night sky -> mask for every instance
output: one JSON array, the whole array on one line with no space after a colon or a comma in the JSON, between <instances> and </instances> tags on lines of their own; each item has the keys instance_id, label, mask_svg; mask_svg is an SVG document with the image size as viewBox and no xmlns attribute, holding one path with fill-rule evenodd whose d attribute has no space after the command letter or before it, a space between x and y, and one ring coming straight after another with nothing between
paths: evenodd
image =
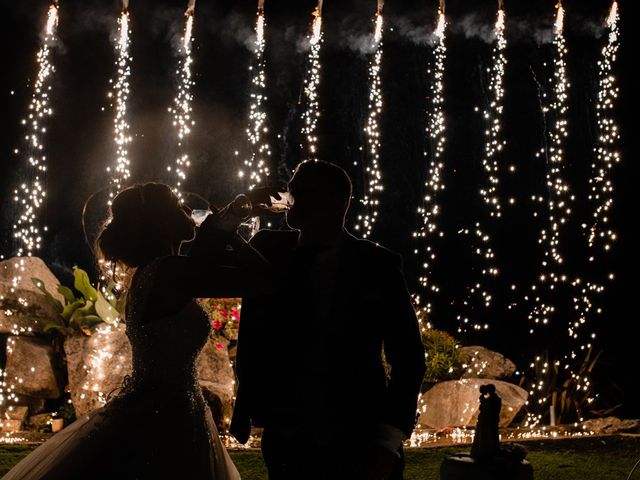
<instances>
[{"instance_id":1,"label":"night sky","mask_svg":"<svg viewBox=\"0 0 640 480\"><path fill-rule=\"evenodd\" d=\"M508 42L503 125L507 147L500 159L501 165L517 165L516 174L502 173L501 197L517 199L499 222L490 222L477 191L481 181L484 122L474 108L486 106L492 45L489 41L498 1L490 0L447 1L448 30L445 81L447 139L444 177L447 188L439 200L445 238L437 243L439 256L432 275L442 291L433 301L433 324L454 334L463 291L476 278L478 266L467 238L456 233L480 220L492 234L501 275L492 285L494 307L473 312L474 317L492 325L489 334L458 336L466 345L478 343L500 350L524 368L533 353L564 344L566 319L571 317L569 289L556 294L558 309L550 327L533 337L527 335L529 305L521 299L538 273L543 250L536 242L546 215L535 216L531 195L545 195L545 163L534 155L545 139L537 81L549 94L553 48L549 40L555 13L553 0L506 1ZM608 406L623 400L626 415L640 415L639 401L630 394L638 362L634 353L638 336L636 297L639 237L634 228L638 172L634 145L632 85L630 56L633 25L625 17L627 3L621 2L621 48L615 70L621 92L615 112L623 134L619 145L623 160L612 173L617 195L610 222L621 238L612 253L594 267L587 267L584 235L580 227L590 213L586 198L596 131L597 60L606 40L602 24L610 6L609 0L566 0L567 69L571 87L565 175L577 199L563 244L567 273L597 277L611 271L618 277L596 302L605 312L592 323L604 352L597 371ZM106 167L114 162L113 113L106 95L114 70L113 40L120 3L109 0L61 0L60 41L52 55L56 69L52 99L53 114L45 141L48 154L47 201L42 216L49 228L41 255L65 282L74 264L91 270L93 261L81 229L83 203L96 191L87 213L89 235L104 216ZM372 238L403 255L408 287L416 292L419 269L411 234L418 226L417 206L422 198L429 145L425 132L432 50L429 40L436 21L437 1L386 0L382 75L383 95L381 166L385 184L379 222ZM194 114L196 125L187 143L192 164L186 188L220 205L242 191L237 175L246 146L252 32L256 8L255 0L198 0L195 19ZM168 109L175 94L176 46L182 28L186 1L162 0L131 0L133 59L129 119L133 141L130 149L133 181L172 181L164 172L175 156L175 135ZM368 92L368 56L359 49L371 30L376 1L325 0L320 97L322 115L318 126L320 157L344 166L354 178L357 194L362 185L361 165ZM10 228L15 214L10 193L25 174L24 159L11 153L23 144L21 122L29 101L39 39L48 3L43 0L3 1L0 30L2 48L0 158L0 253L9 256L15 251ZM300 98L306 64L304 45L315 1L266 1L267 112L272 150L273 183L284 183L297 162L303 159L300 147Z\"/></svg>"}]
</instances>

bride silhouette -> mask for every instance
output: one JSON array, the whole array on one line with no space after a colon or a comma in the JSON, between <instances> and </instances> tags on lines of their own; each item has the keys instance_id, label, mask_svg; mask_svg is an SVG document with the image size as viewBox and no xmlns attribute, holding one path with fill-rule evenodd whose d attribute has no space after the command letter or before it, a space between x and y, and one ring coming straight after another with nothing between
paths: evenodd
<instances>
[{"instance_id":1,"label":"bride silhouette","mask_svg":"<svg viewBox=\"0 0 640 480\"><path fill-rule=\"evenodd\" d=\"M202 297L239 297L262 291L268 283L268 265L259 254L234 232L242 217L229 208L208 216L202 224L187 257L179 254L181 243L195 239L195 225L186 206L182 205L168 186L154 182L125 189L116 196L111 207L111 216L96 240L97 253L106 265L118 265L133 272L128 289L125 319L127 335L132 346L133 372L125 381L121 392L103 408L79 419L28 455L5 476L4 480L66 479L145 479L236 480L240 476L220 440L213 418L200 390L196 376L195 362L209 335L209 321L194 299Z\"/></svg>"}]
</instances>

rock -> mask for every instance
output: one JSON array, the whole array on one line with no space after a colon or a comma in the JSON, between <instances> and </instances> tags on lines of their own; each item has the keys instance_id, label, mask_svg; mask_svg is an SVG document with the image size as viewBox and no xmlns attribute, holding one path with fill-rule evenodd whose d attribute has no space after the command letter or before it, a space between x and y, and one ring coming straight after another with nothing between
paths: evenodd
<instances>
[{"instance_id":1,"label":"rock","mask_svg":"<svg viewBox=\"0 0 640 480\"><path fill-rule=\"evenodd\" d=\"M500 414L500 427L506 427L511 423L518 412L525 404L528 394L525 390L515 385L499 380L489 380L477 378L447 381L438 383L420 397L418 405L420 415L418 422L419 426L439 429L457 426L472 426L476 424L479 407L479 387L484 384L491 383L495 385L497 394L502 400L502 408Z\"/></svg>"},{"instance_id":2,"label":"rock","mask_svg":"<svg viewBox=\"0 0 640 480\"><path fill-rule=\"evenodd\" d=\"M636 419L622 420L616 417L610 416L611 417L597 418L584 421L579 426L585 430L598 434L602 433L609 434L633 430L640 428L640 420Z\"/></svg>"},{"instance_id":3,"label":"rock","mask_svg":"<svg viewBox=\"0 0 640 480\"><path fill-rule=\"evenodd\" d=\"M206 398L211 398L211 393L220 399L222 405L220 414L223 425L228 425L233 406L233 400L235 389L235 376L230 361L226 343L224 344L222 349L216 349L213 341L209 340L198 357L197 364L198 377L200 385Z\"/></svg>"},{"instance_id":4,"label":"rock","mask_svg":"<svg viewBox=\"0 0 640 480\"><path fill-rule=\"evenodd\" d=\"M17 336L10 336L7 340L7 358L5 370L5 380L9 385L13 385L12 392L16 394L37 398L54 399L60 397L62 380L56 367L59 363L53 348L46 340Z\"/></svg>"},{"instance_id":5,"label":"rock","mask_svg":"<svg viewBox=\"0 0 640 480\"><path fill-rule=\"evenodd\" d=\"M63 296L56 291L60 283L40 258L34 257L16 257L11 259L0 261L0 333L6 333L28 335L42 333L43 329L48 323L55 322L61 323L58 310L52 301L45 296L32 282L31 278L38 278L55 299L64 302ZM14 291L13 278L18 275L22 277Z\"/></svg>"},{"instance_id":6,"label":"rock","mask_svg":"<svg viewBox=\"0 0 640 480\"><path fill-rule=\"evenodd\" d=\"M17 420L23 422L27 419L28 413L28 407L24 406L9 406L0 408L0 418L4 419L13 420Z\"/></svg>"},{"instance_id":7,"label":"rock","mask_svg":"<svg viewBox=\"0 0 640 480\"><path fill-rule=\"evenodd\" d=\"M65 339L64 348L67 360L67 371L72 403L78 417L89 413L103 406L110 395L115 393L121 388L124 377L131 373L131 348L130 343L125 333L125 323L120 323L116 327L106 324L99 324L91 336L81 335L70 336Z\"/></svg>"},{"instance_id":8,"label":"rock","mask_svg":"<svg viewBox=\"0 0 640 480\"><path fill-rule=\"evenodd\" d=\"M32 429L38 430L40 431L45 430L50 423L53 417L53 413L44 413L35 415L29 417L28 422Z\"/></svg>"},{"instance_id":9,"label":"rock","mask_svg":"<svg viewBox=\"0 0 640 480\"><path fill-rule=\"evenodd\" d=\"M516 365L510 360L506 358L501 354L481 346L469 346L462 347L458 350L465 367L462 378L477 378L496 379L507 378L513 375L516 370Z\"/></svg>"}]
</instances>

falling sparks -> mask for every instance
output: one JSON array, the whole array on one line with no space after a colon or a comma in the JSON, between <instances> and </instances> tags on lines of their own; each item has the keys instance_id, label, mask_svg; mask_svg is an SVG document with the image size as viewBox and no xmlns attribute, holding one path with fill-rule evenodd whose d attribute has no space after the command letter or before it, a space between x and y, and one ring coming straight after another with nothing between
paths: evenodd
<instances>
[{"instance_id":1,"label":"falling sparks","mask_svg":"<svg viewBox=\"0 0 640 480\"><path fill-rule=\"evenodd\" d=\"M360 201L364 207L366 214L358 215L355 230L361 233L362 237L366 239L370 236L378 215L379 196L383 190L381 169L379 165L380 155L380 121L383 104L380 73L381 67L382 49L383 18L380 9L376 15L373 42L374 54L369 66L369 75L370 87L367 123L365 129L367 148L367 156L369 161L365 169L365 189L363 197Z\"/></svg>"},{"instance_id":2,"label":"falling sparks","mask_svg":"<svg viewBox=\"0 0 640 480\"><path fill-rule=\"evenodd\" d=\"M52 76L55 70L51 60L51 50L56 38L56 33L59 17L59 8L56 2L49 6L42 44L37 54L37 75L31 100L28 109L27 117L21 121L27 130L25 137L24 153L27 161L28 172L27 177L14 192L14 200L17 205L17 218L13 226L14 237L18 245L17 256L31 256L42 247L42 230L47 231L45 226L41 231L39 213L43 205L46 197L44 178L47 170L44 137L47 131L46 122L53 113L50 103L50 98L52 87Z\"/></svg>"},{"instance_id":3,"label":"falling sparks","mask_svg":"<svg viewBox=\"0 0 640 480\"><path fill-rule=\"evenodd\" d=\"M304 92L304 96L306 103L306 107L302 117L303 121L302 133L306 138L307 155L309 159L315 159L317 152L317 143L318 139L316 133L318 119L320 116L318 88L320 80L320 52L323 39L322 30L322 0L319 0L317 8L313 12L314 20L313 20L311 33L309 40L310 47L308 59L308 70L305 77Z\"/></svg>"},{"instance_id":4,"label":"falling sparks","mask_svg":"<svg viewBox=\"0 0 640 480\"><path fill-rule=\"evenodd\" d=\"M498 161L498 156L504 147L505 142L501 137L501 121L503 110L502 100L504 95L503 84L506 62L505 51L507 44L505 34L505 11L499 8L494 31L496 42L493 49L492 65L488 72L490 77L489 82L490 104L481 112L486 123L485 136L484 155L482 161L486 182L481 188L479 193L489 212L490 217L497 219L501 217L501 200L498 193L498 188L500 181L500 167ZM463 302L466 308L470 306L473 298L479 295L481 303L488 308L492 302L492 296L484 283L484 279L497 276L499 272L496 265L491 236L487 230L483 228L481 222L476 222L474 230L475 239L473 252L482 261L481 276L482 280L467 287L467 297ZM459 332L464 332L470 321L468 315L458 315ZM476 331L488 328L486 324L476 324L471 325ZM468 235L470 230L466 229L461 232Z\"/></svg>"},{"instance_id":5,"label":"falling sparks","mask_svg":"<svg viewBox=\"0 0 640 480\"><path fill-rule=\"evenodd\" d=\"M128 146L131 140L129 133L129 124L127 118L127 103L130 91L129 79L131 71L130 66L131 58L129 54L130 40L130 20L126 2L118 21L119 29L116 46L117 56L116 64L117 70L117 76L113 91L108 94L110 98L115 97L115 106L116 112L114 122L114 138L116 146L116 163L114 167L108 167L107 171L111 176L112 189L109 196L109 206L115 196L126 184L130 176L130 162L128 156Z\"/></svg>"},{"instance_id":6,"label":"falling sparks","mask_svg":"<svg viewBox=\"0 0 640 480\"><path fill-rule=\"evenodd\" d=\"M47 170L44 137L47 131L46 122L54 114L50 105L52 86L52 77L55 69L51 60L51 51L56 39L59 16L59 4L55 1L49 6L41 45L36 56L37 76L28 110L27 117L21 121L27 131L25 137L24 152L27 163L26 178L14 192L14 200L17 205L17 218L13 226L13 232L17 245L17 259L12 264L13 269L11 294L16 294L21 283L25 281L24 276L27 270L24 257L36 254L42 245L42 234L47 231L46 225L41 231L39 214L46 197L43 178ZM10 402L14 403L19 400L14 391L16 379L6 379L4 370L0 369L0 405ZM28 307L28 301L20 296L17 300L23 309ZM13 348L15 341L11 337L7 341L7 353ZM15 326L12 332L15 335L25 334ZM6 310L4 315L13 315L12 310Z\"/></svg>"},{"instance_id":7,"label":"falling sparks","mask_svg":"<svg viewBox=\"0 0 640 480\"><path fill-rule=\"evenodd\" d=\"M540 284L547 284L552 291L556 284L566 282L567 276L559 273L564 261L560 248L562 227L567 223L572 212L570 203L576 198L571 194L569 185L563 176L564 160L564 145L568 132L567 127L568 95L569 83L567 79L565 56L567 52L563 33L564 21L564 9L560 3L557 6L558 11L554 27L554 46L556 50L555 67L553 82L553 99L549 107L544 109L544 113L550 113L553 123L547 137L547 146L535 155L545 158L547 162L547 187L549 192L548 207L548 225L541 230L539 243L546 245L541 272L538 279ZM536 307L530 317L536 323L540 323L540 308ZM541 309L548 312L553 311L553 306L543 305ZM537 288L533 284L532 291ZM540 296L536 300L540 304ZM537 201L543 201L541 196Z\"/></svg>"},{"instance_id":8,"label":"falling sparks","mask_svg":"<svg viewBox=\"0 0 640 480\"><path fill-rule=\"evenodd\" d=\"M437 218L440 212L440 206L438 202L438 195L445 187L442 173L444 166L442 157L446 140L446 133L444 113L444 77L446 54L445 36L446 32L446 19L444 13L444 2L441 2L436 29L434 33L436 41L435 54L435 62L431 84L431 93L427 132L431 143L431 158L426 183L425 182L426 192L423 205L418 207L418 214L422 217L423 225L413 236L424 241L426 257L422 265L424 272L419 278L421 286L432 293L437 293L439 289L431 280L430 275L436 256L431 238L444 236L437 223ZM431 312L431 305L429 301L424 307L426 313ZM418 254L420 250L416 249L414 253Z\"/></svg>"},{"instance_id":9,"label":"falling sparks","mask_svg":"<svg viewBox=\"0 0 640 480\"><path fill-rule=\"evenodd\" d=\"M168 109L173 118L173 125L177 131L177 148L178 152L173 169L175 177L174 192L182 201L182 193L187 171L190 166L189 154L185 151L187 138L191 132L191 129L195 123L191 116L193 95L191 90L194 83L191 70L193 59L191 54L193 38L193 29L195 2L189 4L185 16L185 28L181 43L179 69L178 67L177 93L172 106ZM168 166L168 171L173 170Z\"/></svg>"},{"instance_id":10,"label":"falling sparks","mask_svg":"<svg viewBox=\"0 0 640 480\"><path fill-rule=\"evenodd\" d=\"M619 129L611 113L618 95L618 89L615 83L616 79L612 73L612 68L615 62L619 43L618 18L618 4L614 1L605 24L609 31L607 44L602 51L602 57L598 63L598 92L596 108L598 134L590 182L591 188L589 199L594 205L593 217L588 239L589 247L593 248L599 245L606 253L611 249L611 245L616 239L616 233L607 226L609 221L608 213L613 204L613 196L614 188L610 174L615 164L620 163L620 155L616 148L616 144L620 137Z\"/></svg>"},{"instance_id":11,"label":"falling sparks","mask_svg":"<svg viewBox=\"0 0 640 480\"><path fill-rule=\"evenodd\" d=\"M267 99L265 92L266 87L265 58L264 54L265 46L265 25L264 4L261 0L258 7L258 13L255 32L256 38L254 49L255 59L254 64L249 68L253 75L252 80L252 90L250 96L251 101L249 113L249 125L246 130L248 140L250 148L250 157L244 162L249 178L249 189L252 189L270 175L268 158L271 154L270 145L264 138L268 131L266 124L267 116L264 107L264 103ZM244 177L246 172L240 171L240 177Z\"/></svg>"}]
</instances>

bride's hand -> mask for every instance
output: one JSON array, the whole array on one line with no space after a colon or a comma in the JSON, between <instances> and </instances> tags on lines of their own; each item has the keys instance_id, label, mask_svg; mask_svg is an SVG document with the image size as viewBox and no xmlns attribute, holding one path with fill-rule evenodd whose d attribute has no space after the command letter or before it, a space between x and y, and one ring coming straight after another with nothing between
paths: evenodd
<instances>
[{"instance_id":1,"label":"bride's hand","mask_svg":"<svg viewBox=\"0 0 640 480\"><path fill-rule=\"evenodd\" d=\"M203 227L208 228L212 228L228 232L235 232L240 224L251 214L251 203L247 196L243 195L238 195L234 200L223 207L219 209L212 205L210 206L211 214L207 217L203 223Z\"/></svg>"}]
</instances>

